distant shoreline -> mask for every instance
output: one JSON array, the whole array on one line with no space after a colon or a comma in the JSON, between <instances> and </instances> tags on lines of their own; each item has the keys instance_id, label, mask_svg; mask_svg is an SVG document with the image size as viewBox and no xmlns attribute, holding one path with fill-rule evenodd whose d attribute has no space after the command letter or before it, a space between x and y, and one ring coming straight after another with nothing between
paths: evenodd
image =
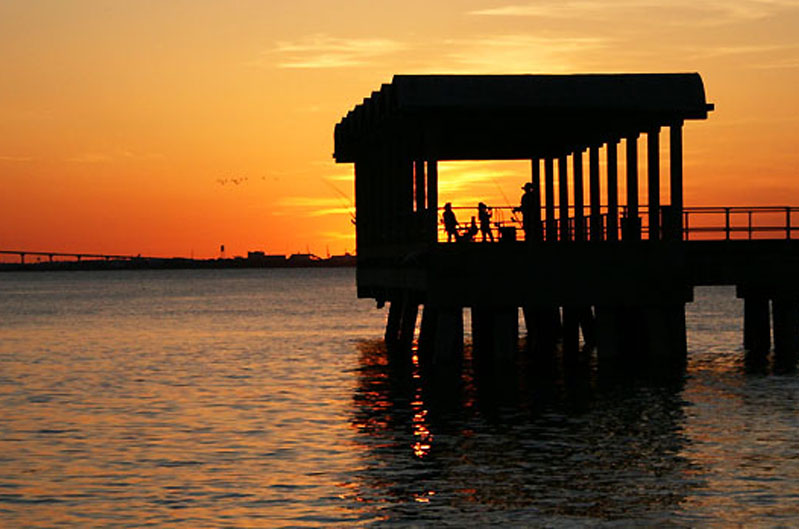
<instances>
[{"instance_id":1,"label":"distant shoreline","mask_svg":"<svg viewBox=\"0 0 799 529\"><path fill-rule=\"evenodd\" d=\"M41 271L74 271L119 270L168 269L240 269L263 268L333 268L354 267L356 263L356 256L352 255L333 256L328 258L320 258L306 254L288 256L266 256L225 258L213 259L157 258L109 259L90 259L62 261L40 261L24 263L0 263L0 272Z\"/></svg>"}]
</instances>

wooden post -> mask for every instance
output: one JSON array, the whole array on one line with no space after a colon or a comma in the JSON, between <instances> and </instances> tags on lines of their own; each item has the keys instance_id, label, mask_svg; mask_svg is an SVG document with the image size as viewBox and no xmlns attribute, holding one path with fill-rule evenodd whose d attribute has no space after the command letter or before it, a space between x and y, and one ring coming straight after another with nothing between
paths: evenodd
<instances>
[{"instance_id":1,"label":"wooden post","mask_svg":"<svg viewBox=\"0 0 799 529\"><path fill-rule=\"evenodd\" d=\"M589 189L590 211L590 241L599 241L603 239L603 227L601 213L600 182L599 159L599 147L592 145L589 149Z\"/></svg>"},{"instance_id":2,"label":"wooden post","mask_svg":"<svg viewBox=\"0 0 799 529\"><path fill-rule=\"evenodd\" d=\"M648 207L649 241L655 241L660 239L660 171L659 148L659 128L651 129L647 134L647 171Z\"/></svg>"},{"instance_id":3,"label":"wooden post","mask_svg":"<svg viewBox=\"0 0 799 529\"><path fill-rule=\"evenodd\" d=\"M407 292L403 300L402 315L398 338L398 349L402 351L409 351L413 343L419 305Z\"/></svg>"},{"instance_id":4,"label":"wooden post","mask_svg":"<svg viewBox=\"0 0 799 529\"><path fill-rule=\"evenodd\" d=\"M558 157L559 204L560 241L566 241L570 240L569 218L569 203L567 157L565 156Z\"/></svg>"},{"instance_id":5,"label":"wooden post","mask_svg":"<svg viewBox=\"0 0 799 529\"><path fill-rule=\"evenodd\" d=\"M755 353L761 353L764 357L768 352L771 346L770 339L770 321L769 300L764 296L748 295L744 297L744 321L743 336L744 348L748 351Z\"/></svg>"},{"instance_id":6,"label":"wooden post","mask_svg":"<svg viewBox=\"0 0 799 529\"><path fill-rule=\"evenodd\" d=\"M774 345L775 357L780 357L780 362L784 367L788 367L791 362L795 363L795 359L799 352L799 300L791 298L786 298L776 297L772 301L774 340Z\"/></svg>"},{"instance_id":7,"label":"wooden post","mask_svg":"<svg viewBox=\"0 0 799 529\"><path fill-rule=\"evenodd\" d=\"M390 301L385 333L385 343L388 348L393 348L398 342L401 322L402 320L403 302L402 298L395 298Z\"/></svg>"},{"instance_id":8,"label":"wooden post","mask_svg":"<svg viewBox=\"0 0 799 529\"><path fill-rule=\"evenodd\" d=\"M554 162L552 158L546 158L544 162L545 174L545 217L546 221L545 236L545 240L549 242L557 240L557 229L555 217L554 192Z\"/></svg>"},{"instance_id":9,"label":"wooden post","mask_svg":"<svg viewBox=\"0 0 799 529\"><path fill-rule=\"evenodd\" d=\"M585 240L584 192L583 177L582 150L573 152L573 178L574 212L574 239L578 241Z\"/></svg>"},{"instance_id":10,"label":"wooden post","mask_svg":"<svg viewBox=\"0 0 799 529\"><path fill-rule=\"evenodd\" d=\"M615 139L607 142L607 203L608 207L607 218L607 240L614 241L618 240L618 169L617 146L617 142Z\"/></svg>"},{"instance_id":11,"label":"wooden post","mask_svg":"<svg viewBox=\"0 0 799 529\"><path fill-rule=\"evenodd\" d=\"M437 311L437 318L434 341L433 364L436 368L442 368L456 364L461 360L461 356L463 349L463 309L460 307L440 307Z\"/></svg>"},{"instance_id":12,"label":"wooden post","mask_svg":"<svg viewBox=\"0 0 799 529\"><path fill-rule=\"evenodd\" d=\"M638 182L638 157L637 144L638 134L631 134L626 139L626 184L627 189L626 196L627 215L623 232L623 239L628 240L640 240L641 236L641 228L639 215Z\"/></svg>"},{"instance_id":13,"label":"wooden post","mask_svg":"<svg viewBox=\"0 0 799 529\"><path fill-rule=\"evenodd\" d=\"M438 238L438 181L437 160L428 160L427 165L427 206L429 218L430 241L437 242Z\"/></svg>"},{"instance_id":14,"label":"wooden post","mask_svg":"<svg viewBox=\"0 0 799 529\"><path fill-rule=\"evenodd\" d=\"M680 121L670 125L670 203L671 207L670 211L669 228L673 233L670 233L670 238L678 240L682 240L683 193L683 155L682 132L683 123Z\"/></svg>"},{"instance_id":15,"label":"wooden post","mask_svg":"<svg viewBox=\"0 0 799 529\"><path fill-rule=\"evenodd\" d=\"M423 212L426 208L425 200L426 196L425 187L426 183L425 172L425 165L423 160L416 160L414 163L414 176L415 198L415 208L417 212Z\"/></svg>"}]
</instances>

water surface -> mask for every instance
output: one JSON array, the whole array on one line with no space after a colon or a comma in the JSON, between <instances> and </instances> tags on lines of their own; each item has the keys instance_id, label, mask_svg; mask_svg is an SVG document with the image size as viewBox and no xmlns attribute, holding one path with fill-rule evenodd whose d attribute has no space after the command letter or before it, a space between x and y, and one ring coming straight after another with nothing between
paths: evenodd
<instances>
[{"instance_id":1,"label":"water surface","mask_svg":"<svg viewBox=\"0 0 799 529\"><path fill-rule=\"evenodd\" d=\"M463 379L431 381L413 365L390 364L380 342L385 314L368 301L355 299L353 270L218 270L0 274L0 527L325 527L336 526L685 527L791 527L799 521L799 380L794 374L747 373L740 344L740 304L731 288L696 289L696 302L688 307L689 361L685 377L668 382L607 377L591 363L573 368L523 361L518 369L493 378L472 370L468 355Z\"/></svg>"}]
</instances>

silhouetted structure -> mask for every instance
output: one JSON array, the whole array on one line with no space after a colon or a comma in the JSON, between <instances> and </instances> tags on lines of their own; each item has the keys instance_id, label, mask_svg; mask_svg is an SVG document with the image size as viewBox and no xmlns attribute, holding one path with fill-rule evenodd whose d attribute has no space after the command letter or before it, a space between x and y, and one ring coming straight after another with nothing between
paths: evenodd
<instances>
[{"instance_id":1,"label":"silhouetted structure","mask_svg":"<svg viewBox=\"0 0 799 529\"><path fill-rule=\"evenodd\" d=\"M419 351L435 365L457 360L463 333L462 308L471 307L474 345L500 357L514 354L517 342L519 306L523 308L530 340L538 350L546 350L562 336L565 351L576 348L580 323L596 314L596 337L600 360L639 357L681 361L686 351L684 304L692 300L694 285L735 284L746 301L745 337L748 347L767 350L770 299L774 309L774 331L778 353L799 351L799 281L796 277L799 247L792 239L791 208L785 208L785 222L778 240L732 240L748 228L730 221L733 208L687 210L683 205L682 131L685 120L705 120L714 106L706 102L701 76L693 74L545 75L458 76L454 75L399 75L352 110L335 128L335 160L355 165L358 296L391 303L386 335L389 345L412 343L419 304L424 305L419 341ZM527 234L528 244L513 243L512 228L500 228L502 244L440 244L438 237L438 162L448 160L496 160L501 159L531 159L531 188L544 197L526 225L542 225L540 237ZM639 204L638 137L646 135L646 204ZM661 197L660 143L663 127L669 134L668 192ZM619 205L618 143L625 144L626 204ZM749 238L768 236L772 227L753 226L752 216L768 209L747 208ZM725 228L687 222L718 212L725 214ZM583 157L588 152L588 196L584 198ZM716 230L725 240L687 240L692 233L711 238ZM600 150L605 150L605 171L600 170ZM556 173L559 193L555 201Z\"/></svg>"}]
</instances>

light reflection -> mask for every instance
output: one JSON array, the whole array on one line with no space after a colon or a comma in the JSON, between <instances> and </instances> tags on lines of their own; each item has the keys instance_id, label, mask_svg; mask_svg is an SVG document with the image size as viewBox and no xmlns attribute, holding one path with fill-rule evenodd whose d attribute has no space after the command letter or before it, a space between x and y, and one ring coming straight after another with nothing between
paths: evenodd
<instances>
[{"instance_id":1,"label":"light reflection","mask_svg":"<svg viewBox=\"0 0 799 529\"><path fill-rule=\"evenodd\" d=\"M432 448L432 444L434 437L428 426L427 419L429 412L425 407L425 403L422 396L422 381L420 364L417 352L418 344L414 344L412 358L412 373L414 381L416 382L414 399L411 403L413 414L412 425L413 423L413 434L416 439L412 445L412 449L415 457L422 459L429 455Z\"/></svg>"}]
</instances>

